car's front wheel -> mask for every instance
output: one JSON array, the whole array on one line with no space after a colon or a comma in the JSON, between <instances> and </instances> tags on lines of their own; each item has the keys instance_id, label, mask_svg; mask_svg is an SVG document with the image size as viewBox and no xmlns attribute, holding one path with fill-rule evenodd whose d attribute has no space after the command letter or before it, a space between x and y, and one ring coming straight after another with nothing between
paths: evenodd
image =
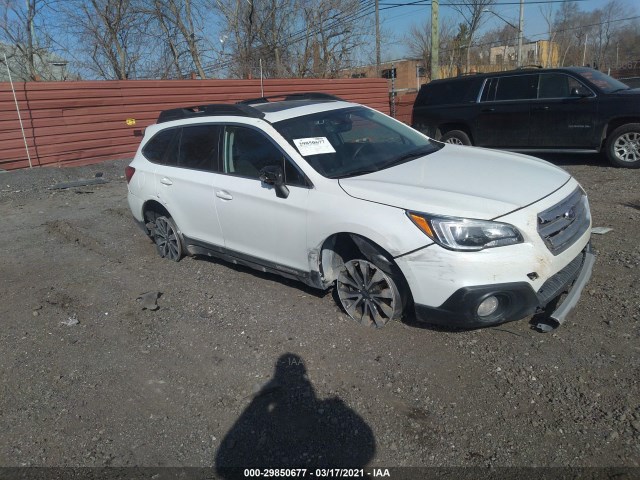
<instances>
[{"instance_id":1,"label":"car's front wheel","mask_svg":"<svg viewBox=\"0 0 640 480\"><path fill-rule=\"evenodd\" d=\"M160 256L171 260L177 262L183 257L183 247L182 240L177 227L172 218L167 216L160 216L155 219L155 225L153 235L157 250Z\"/></svg>"},{"instance_id":2,"label":"car's front wheel","mask_svg":"<svg viewBox=\"0 0 640 480\"><path fill-rule=\"evenodd\" d=\"M446 132L441 138L441 142L459 145L465 145L469 146L473 144L472 143L469 137L466 132L459 130L453 130Z\"/></svg>"},{"instance_id":3,"label":"car's front wheel","mask_svg":"<svg viewBox=\"0 0 640 480\"><path fill-rule=\"evenodd\" d=\"M617 128L608 136L605 147L608 160L615 166L626 168L640 168L640 123L631 123Z\"/></svg>"},{"instance_id":4,"label":"car's front wheel","mask_svg":"<svg viewBox=\"0 0 640 480\"><path fill-rule=\"evenodd\" d=\"M400 319L402 315L405 303L401 284L398 277L387 273L370 261L361 258L357 258L345 262L339 273L336 284L337 294L342 306L351 318L366 326L381 328L390 321Z\"/></svg>"}]
</instances>

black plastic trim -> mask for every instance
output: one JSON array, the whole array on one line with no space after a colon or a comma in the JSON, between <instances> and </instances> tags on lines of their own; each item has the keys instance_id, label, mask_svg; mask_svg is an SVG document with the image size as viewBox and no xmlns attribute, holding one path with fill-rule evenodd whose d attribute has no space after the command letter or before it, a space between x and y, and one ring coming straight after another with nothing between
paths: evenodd
<instances>
[{"instance_id":1,"label":"black plastic trim","mask_svg":"<svg viewBox=\"0 0 640 480\"><path fill-rule=\"evenodd\" d=\"M238 116L263 119L266 114L246 104L209 104L204 105L165 110L160 113L156 123L162 123L170 121L188 118L193 118L211 116Z\"/></svg>"},{"instance_id":2,"label":"black plastic trim","mask_svg":"<svg viewBox=\"0 0 640 480\"><path fill-rule=\"evenodd\" d=\"M419 304L414 305L417 320L429 323L464 328L471 328L485 326L517 320L534 313L539 308L537 295L527 282L512 282L500 284L463 287L450 296L440 307L431 307ZM483 319L477 316L476 309L480 302L491 295L497 296L500 300L501 306L495 314Z\"/></svg>"},{"instance_id":3,"label":"black plastic trim","mask_svg":"<svg viewBox=\"0 0 640 480\"><path fill-rule=\"evenodd\" d=\"M334 95L320 92L304 92L298 93L268 96L249 99L237 102L240 105L247 105L269 103L271 99L277 98L285 101L296 100L300 100L343 101L343 99Z\"/></svg>"},{"instance_id":4,"label":"black plastic trim","mask_svg":"<svg viewBox=\"0 0 640 480\"><path fill-rule=\"evenodd\" d=\"M291 279L300 281L314 288L324 289L320 276L314 272L308 272L282 265L263 259L225 248L221 246L183 236L187 251L193 255L200 255L218 258L234 264L238 264L264 272L276 274Z\"/></svg>"}]
</instances>

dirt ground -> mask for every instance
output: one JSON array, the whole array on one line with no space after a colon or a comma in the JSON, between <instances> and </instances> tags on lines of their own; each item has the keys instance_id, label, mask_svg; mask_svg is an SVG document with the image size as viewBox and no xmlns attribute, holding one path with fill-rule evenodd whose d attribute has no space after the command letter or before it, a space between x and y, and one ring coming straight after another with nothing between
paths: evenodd
<instances>
[{"instance_id":1,"label":"dirt ground","mask_svg":"<svg viewBox=\"0 0 640 480\"><path fill-rule=\"evenodd\" d=\"M177 264L160 258L133 221L126 202L125 161L65 169L46 168L0 173L0 466L297 466L311 464L363 466L529 466L640 467L640 170L612 169L596 156L545 156L575 175L589 195L595 225L614 229L609 234L592 236L597 258L593 276L570 320L550 334L533 331L529 319L475 331L455 331L397 323L380 330L369 330L346 318L329 293L319 293L297 283L222 262L187 257ZM57 190L47 188L61 181L93 178L99 171L109 183ZM147 292L161 292L157 310L144 309L139 296Z\"/></svg>"}]
</instances>

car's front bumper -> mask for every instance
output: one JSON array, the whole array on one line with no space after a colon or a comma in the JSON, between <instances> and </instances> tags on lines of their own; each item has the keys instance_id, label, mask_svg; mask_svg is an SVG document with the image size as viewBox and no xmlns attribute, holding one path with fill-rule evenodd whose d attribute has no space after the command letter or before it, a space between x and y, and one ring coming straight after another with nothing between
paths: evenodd
<instances>
[{"instance_id":1,"label":"car's front bumper","mask_svg":"<svg viewBox=\"0 0 640 480\"><path fill-rule=\"evenodd\" d=\"M562 323L570 312L576 305L582 291L590 278L595 257L588 244L585 249L566 266L554 275L547 279L539 290L535 292L530 283L524 282L515 282L462 287L455 292L439 307L432 307L416 303L415 308L417 319L425 322L463 328L471 328L491 325L520 319L543 310L562 294L567 293L566 297L559 307L548 315L549 320L557 325ZM477 313L478 306L486 299L493 296L499 299L499 308L495 313L486 317L480 317ZM547 324L542 324L541 329L546 330Z\"/></svg>"}]
</instances>

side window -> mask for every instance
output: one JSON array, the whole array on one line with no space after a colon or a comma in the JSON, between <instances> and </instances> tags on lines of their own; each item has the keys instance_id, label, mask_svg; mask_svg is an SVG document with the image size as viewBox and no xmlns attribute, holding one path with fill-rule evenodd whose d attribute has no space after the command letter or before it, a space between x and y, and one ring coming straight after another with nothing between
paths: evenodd
<instances>
[{"instance_id":1,"label":"side window","mask_svg":"<svg viewBox=\"0 0 640 480\"><path fill-rule=\"evenodd\" d=\"M498 82L498 78L490 78L485 82L480 101L482 102L493 101L495 100L496 89Z\"/></svg>"},{"instance_id":2,"label":"side window","mask_svg":"<svg viewBox=\"0 0 640 480\"><path fill-rule=\"evenodd\" d=\"M551 73L549 74L544 74L540 75L540 78L538 92L538 98L565 98L570 96L569 78L567 75L555 73Z\"/></svg>"},{"instance_id":3,"label":"side window","mask_svg":"<svg viewBox=\"0 0 640 480\"><path fill-rule=\"evenodd\" d=\"M177 166L187 168L200 170L214 172L219 170L218 165L219 140L221 127L214 125L195 125L183 127L177 158Z\"/></svg>"},{"instance_id":4,"label":"side window","mask_svg":"<svg viewBox=\"0 0 640 480\"><path fill-rule=\"evenodd\" d=\"M535 75L520 75L501 77L498 78L498 83L495 98L496 101L534 99L537 95L538 74Z\"/></svg>"},{"instance_id":5,"label":"side window","mask_svg":"<svg viewBox=\"0 0 640 480\"><path fill-rule=\"evenodd\" d=\"M307 186L304 176L278 148L267 138L259 132L250 128L238 126L226 126L224 134L224 147L223 164L225 173L258 179L262 168L269 166L280 166L283 170L286 184L294 186Z\"/></svg>"},{"instance_id":6,"label":"side window","mask_svg":"<svg viewBox=\"0 0 640 480\"><path fill-rule=\"evenodd\" d=\"M159 131L151 140L150 139L142 150L142 154L150 161L154 163L165 163L167 154L168 154L174 140L181 129L176 128Z\"/></svg>"},{"instance_id":7,"label":"side window","mask_svg":"<svg viewBox=\"0 0 640 480\"><path fill-rule=\"evenodd\" d=\"M595 95L591 90L591 89L586 86L576 79L572 77L568 77L568 81L569 93L572 96L587 96L591 97Z\"/></svg>"}]
</instances>

